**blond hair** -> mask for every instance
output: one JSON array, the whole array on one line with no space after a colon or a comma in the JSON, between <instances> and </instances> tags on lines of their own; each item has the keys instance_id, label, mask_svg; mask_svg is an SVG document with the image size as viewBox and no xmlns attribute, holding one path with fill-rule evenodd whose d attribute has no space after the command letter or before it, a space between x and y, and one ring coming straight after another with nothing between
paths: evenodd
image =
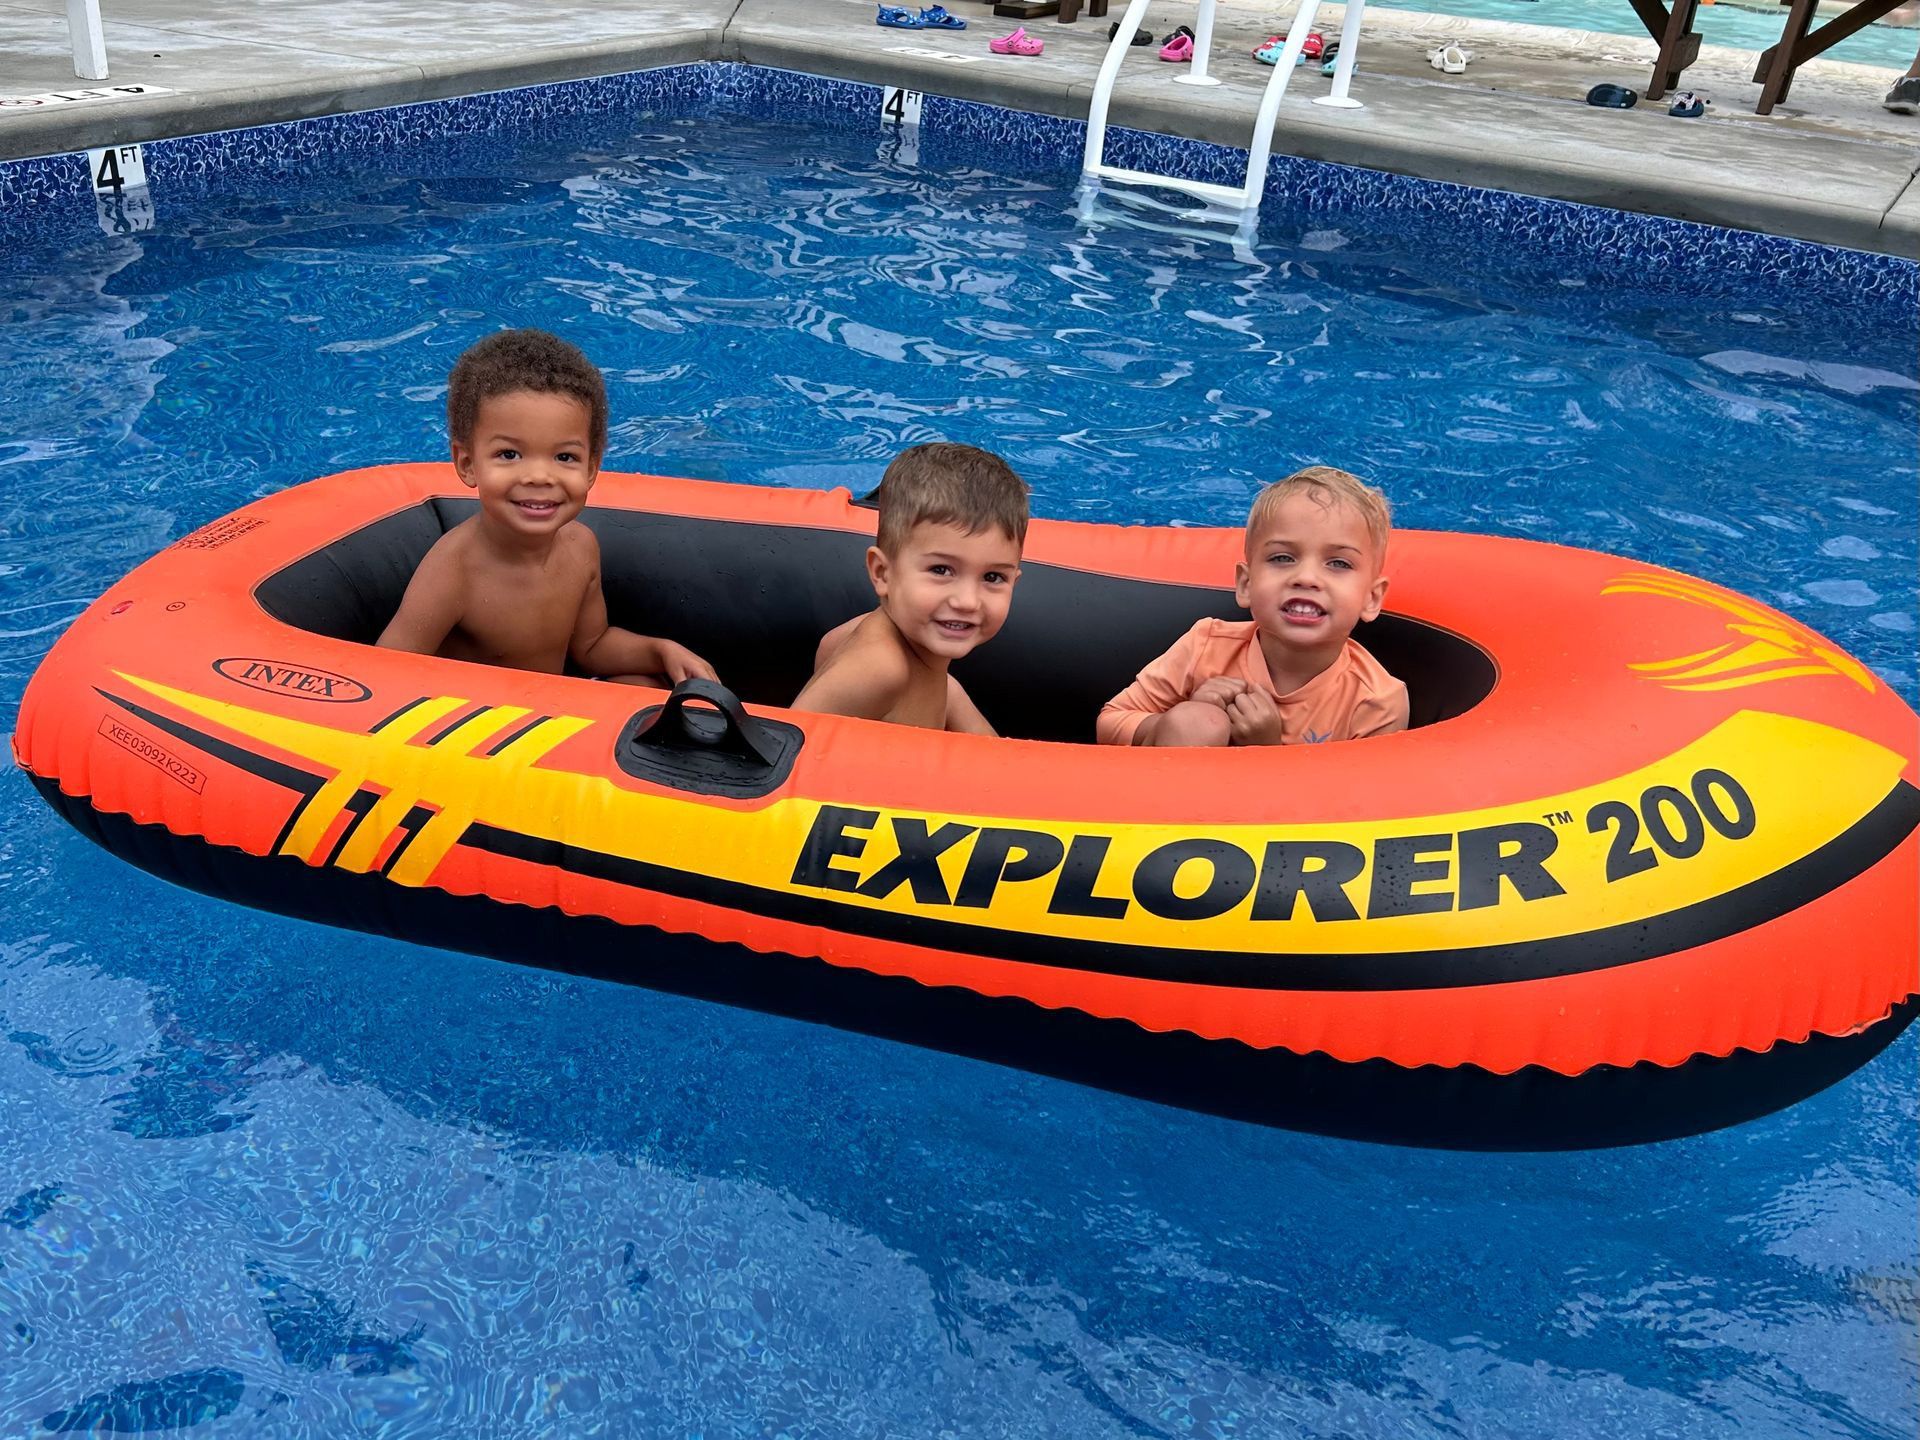
<instances>
[{"instance_id":1,"label":"blond hair","mask_svg":"<svg viewBox=\"0 0 1920 1440\"><path fill-rule=\"evenodd\" d=\"M1266 486L1254 500L1248 514L1245 543L1251 550L1260 527L1268 522L1279 505L1295 495L1306 494L1328 508L1340 505L1350 506L1364 521L1374 548L1376 562L1384 557L1391 526L1391 506L1382 491L1347 472L1330 466L1311 466Z\"/></svg>"},{"instance_id":2,"label":"blond hair","mask_svg":"<svg viewBox=\"0 0 1920 1440\"><path fill-rule=\"evenodd\" d=\"M894 459L885 472L876 497L879 510L877 545L888 556L896 555L917 525L924 523L953 524L971 536L993 527L1023 545L1028 525L1028 487L1003 459L977 447L947 442L931 442L910 447Z\"/></svg>"}]
</instances>

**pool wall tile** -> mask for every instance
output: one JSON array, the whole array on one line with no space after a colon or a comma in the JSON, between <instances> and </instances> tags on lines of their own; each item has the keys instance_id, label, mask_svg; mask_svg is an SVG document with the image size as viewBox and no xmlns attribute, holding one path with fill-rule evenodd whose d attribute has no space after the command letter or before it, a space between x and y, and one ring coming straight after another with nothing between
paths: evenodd
<instances>
[{"instance_id":1,"label":"pool wall tile","mask_svg":"<svg viewBox=\"0 0 1920 1440\"><path fill-rule=\"evenodd\" d=\"M1422 248L1479 268L1492 256L1503 271L1551 272L1571 284L1621 280L1650 293L1755 300L1811 290L1853 308L1863 323L1911 325L1920 306L1920 266L1899 257L1277 155L1266 179L1262 234L1270 242L1316 228L1406 221L1420 227ZM455 163L509 171L520 139L602 129L610 113L646 120L744 115L877 134L882 130L879 86L729 62L706 62L151 142L144 149L156 205L171 195L203 196L228 184L451 140L463 140ZM1004 168L1053 173L1077 171L1085 131L1081 122L929 94L918 132L920 163L934 168L979 166L985 158ZM0 244L87 221L89 184L83 155L61 155L0 164ZM1112 127L1109 158L1130 168L1233 185L1244 176L1245 152L1217 144Z\"/></svg>"},{"instance_id":2,"label":"pool wall tile","mask_svg":"<svg viewBox=\"0 0 1920 1440\"><path fill-rule=\"evenodd\" d=\"M1579 263L1581 281L1619 274L1653 293L1730 294L1753 288L1833 287L1868 306L1889 306L1887 319L1912 323L1920 303L1920 267L1905 259L1786 238L1291 157L1273 156L1263 194L1263 233L1319 219L1387 216L1416 220L1447 248L1499 251L1503 270ZM929 96L922 118L922 157L930 163L977 163L983 149L1026 156L1052 167L1078 169L1085 132L1081 122L1012 112L972 102ZM1247 152L1208 142L1112 127L1107 158L1123 167L1224 184L1243 184Z\"/></svg>"},{"instance_id":3,"label":"pool wall tile","mask_svg":"<svg viewBox=\"0 0 1920 1440\"><path fill-rule=\"evenodd\" d=\"M84 196L89 187L86 157L80 152L0 163L0 235L6 234L9 224L23 226L33 224L40 207L58 203L77 194Z\"/></svg>"}]
</instances>

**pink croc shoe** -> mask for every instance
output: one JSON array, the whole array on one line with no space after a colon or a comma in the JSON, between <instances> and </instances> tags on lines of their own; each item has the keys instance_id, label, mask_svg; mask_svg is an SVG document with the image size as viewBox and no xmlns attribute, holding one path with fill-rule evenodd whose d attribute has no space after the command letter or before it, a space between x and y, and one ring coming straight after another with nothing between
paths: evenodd
<instances>
[{"instance_id":1,"label":"pink croc shoe","mask_svg":"<svg viewBox=\"0 0 1920 1440\"><path fill-rule=\"evenodd\" d=\"M991 52L1004 55L1035 56L1041 54L1044 48L1044 42L1028 34L1022 26L1007 36L992 39L988 42Z\"/></svg>"},{"instance_id":2,"label":"pink croc shoe","mask_svg":"<svg viewBox=\"0 0 1920 1440\"><path fill-rule=\"evenodd\" d=\"M1195 49L1193 39L1189 35L1177 33L1160 51L1159 58L1163 61L1178 63L1191 63Z\"/></svg>"}]
</instances>

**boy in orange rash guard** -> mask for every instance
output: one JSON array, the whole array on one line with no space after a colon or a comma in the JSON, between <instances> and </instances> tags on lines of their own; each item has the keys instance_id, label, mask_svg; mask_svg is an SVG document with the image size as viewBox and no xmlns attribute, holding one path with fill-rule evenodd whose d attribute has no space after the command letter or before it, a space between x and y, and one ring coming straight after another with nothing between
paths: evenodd
<instances>
[{"instance_id":1,"label":"boy in orange rash guard","mask_svg":"<svg viewBox=\"0 0 1920 1440\"><path fill-rule=\"evenodd\" d=\"M1382 493L1342 470L1313 466L1268 486L1254 501L1247 523L1245 560L1236 566L1236 597L1253 619L1239 622L1203 619L1102 709L1095 732L1102 743L1168 746L1224 746L1316 743L1386 734L1407 728L1407 689L1350 636L1355 626L1379 615L1388 583L1381 571L1390 523L1390 510Z\"/></svg>"}]
</instances>

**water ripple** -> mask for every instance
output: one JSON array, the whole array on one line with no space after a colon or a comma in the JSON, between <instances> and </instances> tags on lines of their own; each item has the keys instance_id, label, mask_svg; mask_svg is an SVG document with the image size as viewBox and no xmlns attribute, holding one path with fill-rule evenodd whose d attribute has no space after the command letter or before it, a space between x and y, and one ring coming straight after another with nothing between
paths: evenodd
<instances>
[{"instance_id":1,"label":"water ripple","mask_svg":"<svg viewBox=\"0 0 1920 1440\"><path fill-rule=\"evenodd\" d=\"M85 845L12 773L0 774L0 1259L0 1430L184 1427L272 1437L776 1433L800 1436L1468 1435L1880 1438L1914 1432L1915 1036L1860 1074L1781 1116L1667 1147L1556 1157L1430 1155L1261 1131L793 1022L305 926L164 887ZM0 462L0 703L6 720L59 623L143 557L250 496L349 465L443 456L446 369L462 347L501 324L543 323L582 343L609 376L612 466L791 486L869 488L903 444L948 437L1000 448L1033 483L1038 513L1127 523L1238 524L1258 483L1308 462L1338 463L1384 483L1404 523L1595 545L1777 599L1915 695L1917 385L1911 335L1865 333L1833 297L1649 298L1596 262L1575 276L1337 207L1273 219L1251 265L1189 238L1072 225L1069 175L911 170L859 137L730 118L723 145L700 124L587 117L546 137L478 136L178 206L138 241L89 236L0 256L14 387Z\"/></svg>"}]
</instances>

